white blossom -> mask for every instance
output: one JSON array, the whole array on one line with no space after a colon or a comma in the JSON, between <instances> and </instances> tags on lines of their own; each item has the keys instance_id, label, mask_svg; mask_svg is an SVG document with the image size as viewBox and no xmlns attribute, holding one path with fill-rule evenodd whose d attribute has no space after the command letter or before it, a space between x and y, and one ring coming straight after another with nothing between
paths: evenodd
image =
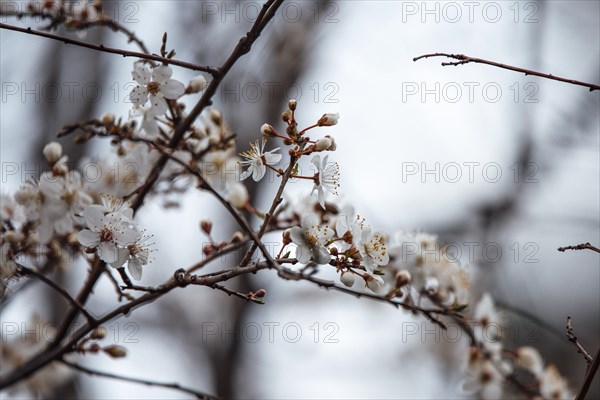
<instances>
[{"instance_id":1,"label":"white blossom","mask_svg":"<svg viewBox=\"0 0 600 400\"><path fill-rule=\"evenodd\" d=\"M172 72L171 68L165 65L158 66L151 71L146 65L136 63L132 72L132 76L134 80L138 85L131 91L130 98L135 105L142 106L150 99L151 112L155 115L161 115L166 113L168 107L165 99L176 99L185 92L185 85L181 82L171 78Z\"/></svg>"},{"instance_id":2,"label":"white blossom","mask_svg":"<svg viewBox=\"0 0 600 400\"><path fill-rule=\"evenodd\" d=\"M318 215L311 214L304 217L301 223L301 227L296 226L291 228L290 233L292 242L297 245L296 254L298 261L304 264L308 263L311 259L320 264L325 264L329 262L331 258L330 254L326 246L331 238L334 236L334 232L327 226L321 226Z\"/></svg>"},{"instance_id":3,"label":"white blossom","mask_svg":"<svg viewBox=\"0 0 600 400\"><path fill-rule=\"evenodd\" d=\"M106 207L99 205L91 205L82 212L88 229L81 230L78 234L78 241L84 246L96 249L99 257L104 261L110 264L114 263L118 260L120 247L125 247L134 243L139 237L139 232L132 225L128 215L118 211L110 213L106 213Z\"/></svg>"},{"instance_id":4,"label":"white blossom","mask_svg":"<svg viewBox=\"0 0 600 400\"><path fill-rule=\"evenodd\" d=\"M280 149L279 147L269 151L265 152L264 149L266 142L263 138L262 143L260 146L258 140L253 144L250 144L251 150L241 153L241 156L247 160L240 161L241 165L248 166L247 170L241 173L240 178L243 181L251 175L254 181L258 182L263 178L266 172L266 165L275 165L282 159L282 155L275 153Z\"/></svg>"},{"instance_id":5,"label":"white blossom","mask_svg":"<svg viewBox=\"0 0 600 400\"><path fill-rule=\"evenodd\" d=\"M569 388L566 379L561 376L555 365L548 365L545 369L540 379L540 393L544 399L561 400L572 399L575 397Z\"/></svg>"},{"instance_id":6,"label":"white blossom","mask_svg":"<svg viewBox=\"0 0 600 400\"><path fill-rule=\"evenodd\" d=\"M315 182L311 195L316 190L318 194L319 203L320 203L323 209L325 209L325 190L337 195L337 190L339 187L339 167L337 163L328 163L328 156L324 157L322 163L319 155L315 155L311 161L316 169L316 173L314 178Z\"/></svg>"}]
</instances>

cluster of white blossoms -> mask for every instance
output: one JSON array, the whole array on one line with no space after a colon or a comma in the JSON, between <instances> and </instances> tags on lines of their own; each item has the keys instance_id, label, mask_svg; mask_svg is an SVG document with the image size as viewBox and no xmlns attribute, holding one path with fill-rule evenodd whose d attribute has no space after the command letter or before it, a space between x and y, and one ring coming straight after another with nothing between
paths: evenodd
<instances>
[{"instance_id":1,"label":"cluster of white blossoms","mask_svg":"<svg viewBox=\"0 0 600 400\"><path fill-rule=\"evenodd\" d=\"M505 327L501 313L496 309L492 297L486 292L472 311L472 319L473 333L477 345L470 348L466 363L467 377L463 386L465 391L478 395L481 399L492 400L505 398L504 387L508 378L513 376L517 370L521 370L532 376L532 387L545 399L572 399L576 396L569 387L565 378L561 376L555 365L545 365L541 356L535 348L528 346L519 347L513 351L503 348L501 333Z\"/></svg>"},{"instance_id":2,"label":"cluster of white blossoms","mask_svg":"<svg viewBox=\"0 0 600 400\"><path fill-rule=\"evenodd\" d=\"M136 86L129 95L134 105L129 120L124 122L110 114L76 127L85 133L79 140L86 141L95 136L111 137L117 160L93 161L100 175L91 181L85 175L68 169L60 144L48 143L43 152L50 168L37 179L28 181L12 196L2 195L2 216L0 283L1 291L18 272L21 258L37 256L40 250L53 265L65 266L64 250L83 255L87 261L100 260L124 273L125 266L135 280L141 280L144 265L148 264L153 244L134 218L134 210L124 198L138 200L137 209L148 194L166 199L165 206L175 206L180 194L192 187L212 192L233 207L265 220L266 229L282 232L283 246L277 258L283 263L301 264L316 268L334 268L343 286L352 288L358 280L368 290L381 294L381 300L401 303L412 310L426 302L433 307L458 313L468 309L476 325L472 332L476 345L471 347L466 368L469 378L464 387L486 399L501 398L506 380L518 367L532 373L541 395L546 398L570 398L571 391L554 366L545 367L535 349L523 347L511 352L503 349L500 336L489 337L490 327L502 322L490 296L485 294L478 305L469 309L470 282L465 266L447 255L434 235L401 232L391 235L375 230L349 206L341 208L326 199L328 193L338 195L340 167L321 152L334 152L338 148L334 136L310 137L317 129L337 125L339 114L324 114L312 125L299 130L295 113L297 102L291 99L281 119L288 125L281 134L269 123L261 126L262 139L250 144L250 150L238 153L233 133L218 109L207 109L176 141L174 132L178 123L186 118L185 106L177 101L183 96L200 92L207 87L206 79L200 74L186 85L172 78L172 69L165 65L149 66L140 62L135 64L132 74ZM256 182L262 181L268 171L281 179L281 188L290 180L308 181L304 197L298 202L288 201L281 205L285 192L273 200L270 212L261 211L252 204L244 181L250 177ZM299 175L299 164L307 159L312 175ZM267 140L282 141L282 146L266 150ZM280 165L285 153L291 162L284 169ZM211 225L204 224L203 230L210 235ZM83 162L80 170L90 173ZM146 187L149 177L156 178Z\"/></svg>"},{"instance_id":3,"label":"cluster of white blossoms","mask_svg":"<svg viewBox=\"0 0 600 400\"><path fill-rule=\"evenodd\" d=\"M119 268L127 264L128 270L134 279L140 280L142 276L142 266L148 264L152 244L148 242L151 237L144 234L144 231L140 231L136 223L133 219L133 211L126 202L116 198L104 196L102 204L92 204L83 211L83 216L87 228L80 231L77 236L81 245L96 252L101 260L114 267Z\"/></svg>"}]
</instances>

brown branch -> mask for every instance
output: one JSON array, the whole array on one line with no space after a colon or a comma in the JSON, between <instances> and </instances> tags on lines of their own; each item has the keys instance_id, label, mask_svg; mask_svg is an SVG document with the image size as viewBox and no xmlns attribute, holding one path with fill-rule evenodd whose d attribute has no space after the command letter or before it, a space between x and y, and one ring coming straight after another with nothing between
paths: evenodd
<instances>
[{"instance_id":1,"label":"brown branch","mask_svg":"<svg viewBox=\"0 0 600 400\"><path fill-rule=\"evenodd\" d=\"M575 400L584 400L598 370L600 366L600 348L596 353L594 357L593 362L588 368L585 379L584 383L581 388L577 395Z\"/></svg>"},{"instance_id":2,"label":"brown branch","mask_svg":"<svg viewBox=\"0 0 600 400\"><path fill-rule=\"evenodd\" d=\"M562 247L559 247L557 250L561 252L565 252L567 250L582 250L587 249L600 253L600 248L593 246L589 242L581 244Z\"/></svg>"},{"instance_id":3,"label":"brown branch","mask_svg":"<svg viewBox=\"0 0 600 400\"><path fill-rule=\"evenodd\" d=\"M73 17L63 12L58 13L57 15L41 10L14 11L8 10L0 10L0 16L15 17L20 20L26 17L34 17L51 20L50 24L42 29L48 31L56 28L61 24L65 25L67 29L78 31L94 26L107 27L116 32L120 32L126 35L129 42L134 42L144 53L149 54L148 50L143 42L135 33L116 21L113 20L105 14L100 14L99 19L89 20L77 20L76 26L67 25L68 17Z\"/></svg>"},{"instance_id":4,"label":"brown branch","mask_svg":"<svg viewBox=\"0 0 600 400\"><path fill-rule=\"evenodd\" d=\"M218 284L210 285L213 289L217 289L222 291L226 293L230 296L232 295L240 298L247 301L248 302L252 302L258 304L264 304L264 303L260 298L256 298L228 288L222 285Z\"/></svg>"},{"instance_id":5,"label":"brown branch","mask_svg":"<svg viewBox=\"0 0 600 400\"><path fill-rule=\"evenodd\" d=\"M270 0L265 3L260 11L254 24L250 30L238 43L230 55L221 67L218 68L218 73L213 75L214 79L209 84L198 102L183 121L177 126L169 143L169 148L176 149L186 132L204 109L212 103L212 98L225 77L239 59L250 51L253 44L258 38L266 25L274 16L276 11L284 0ZM137 194L132 204L132 208L136 211L143 203L146 196L157 181L169 158L169 157L163 154L152 169L143 185L136 190Z\"/></svg>"},{"instance_id":6,"label":"brown branch","mask_svg":"<svg viewBox=\"0 0 600 400\"><path fill-rule=\"evenodd\" d=\"M593 359L592 357L579 342L577 338L574 333L574 329L572 325L572 321L570 316L568 316L567 319L566 332L567 330L566 336L569 341L575 345L578 350L578 353L582 354L585 360L588 365L592 363Z\"/></svg>"},{"instance_id":7,"label":"brown branch","mask_svg":"<svg viewBox=\"0 0 600 400\"><path fill-rule=\"evenodd\" d=\"M190 394L199 399L217 399L218 397L183 386L177 383L168 383L158 382L137 378L123 376L91 369L72 362L67 361L61 358L59 361L69 367L80 372L93 376L101 377L119 380L127 382L136 383L155 387L159 387L177 390L184 393Z\"/></svg>"},{"instance_id":8,"label":"brown branch","mask_svg":"<svg viewBox=\"0 0 600 400\"><path fill-rule=\"evenodd\" d=\"M81 303L72 297L68 292L53 281L41 273L33 269L28 268L22 265L19 265L19 272L25 275L30 275L38 279L45 284L53 289L57 292L64 298L74 307L80 311L86 318L89 322L93 323L95 319L81 304Z\"/></svg>"},{"instance_id":9,"label":"brown branch","mask_svg":"<svg viewBox=\"0 0 600 400\"><path fill-rule=\"evenodd\" d=\"M187 69L209 73L214 76L218 74L218 70L212 67L199 65L183 61L162 57L157 55L131 51L115 48L107 47L102 44L98 45L50 33L34 30L30 28L23 28L2 23L0 23L0 29L10 30L42 37L62 42L66 44L70 44L94 50L108 53L121 55L124 57L132 57L154 61L166 64L179 66Z\"/></svg>"},{"instance_id":10,"label":"brown branch","mask_svg":"<svg viewBox=\"0 0 600 400\"><path fill-rule=\"evenodd\" d=\"M532 70L522 68L487 60L468 56L461 54L437 53L432 53L423 55L413 58L413 61L417 61L421 59L433 57L445 57L458 60L460 60L455 62L443 62L441 66L454 66L472 63L484 64L504 69L544 78L589 88L589 91L600 90L600 85L559 77L551 74L543 73Z\"/></svg>"},{"instance_id":11,"label":"brown branch","mask_svg":"<svg viewBox=\"0 0 600 400\"><path fill-rule=\"evenodd\" d=\"M78 295L76 299L79 304L83 306L92 292L93 288L105 269L104 262L99 260L98 258L94 258L91 270L85 283ZM58 347L60 343L68 333L70 327L77 317L80 309L76 307L71 307L61 323L58 329L55 341L50 344L50 347Z\"/></svg>"}]
</instances>

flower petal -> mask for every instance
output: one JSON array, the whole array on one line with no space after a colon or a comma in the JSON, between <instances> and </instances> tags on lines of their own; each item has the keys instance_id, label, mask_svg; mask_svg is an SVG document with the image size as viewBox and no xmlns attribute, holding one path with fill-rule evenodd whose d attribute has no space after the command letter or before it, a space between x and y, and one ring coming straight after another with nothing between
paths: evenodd
<instances>
[{"instance_id":1,"label":"flower petal","mask_svg":"<svg viewBox=\"0 0 600 400\"><path fill-rule=\"evenodd\" d=\"M132 70L132 77L135 82L141 85L146 85L150 82L151 74L149 68L144 65L139 64L135 64L133 72Z\"/></svg>"},{"instance_id":2,"label":"flower petal","mask_svg":"<svg viewBox=\"0 0 600 400\"><path fill-rule=\"evenodd\" d=\"M128 266L128 270L134 280L138 281L141 279L142 275L142 266L137 260L133 259L129 261Z\"/></svg>"},{"instance_id":3,"label":"flower petal","mask_svg":"<svg viewBox=\"0 0 600 400\"><path fill-rule=\"evenodd\" d=\"M83 216L85 220L87 227L94 231L94 232L98 232L102 228L104 224L104 213L105 209L103 206L94 204L86 208L83 212Z\"/></svg>"},{"instance_id":4,"label":"flower petal","mask_svg":"<svg viewBox=\"0 0 600 400\"><path fill-rule=\"evenodd\" d=\"M79 243L86 247L90 247L92 248L96 247L99 243L99 237L98 233L92 231L87 229L84 229L79 232L77 236Z\"/></svg>"},{"instance_id":5,"label":"flower petal","mask_svg":"<svg viewBox=\"0 0 600 400\"><path fill-rule=\"evenodd\" d=\"M144 86L136 86L130 93L129 97L132 102L136 105L140 106L146 103L146 102L148 98L148 91L146 87Z\"/></svg>"},{"instance_id":6,"label":"flower petal","mask_svg":"<svg viewBox=\"0 0 600 400\"><path fill-rule=\"evenodd\" d=\"M257 182L261 180L264 176L266 172L266 167L260 163L256 163L254 166L252 175L253 179Z\"/></svg>"},{"instance_id":7,"label":"flower petal","mask_svg":"<svg viewBox=\"0 0 600 400\"><path fill-rule=\"evenodd\" d=\"M113 243L104 241L106 242L100 242L100 245L98 247L98 255L101 259L107 263L111 264L116 262L118 258L118 254L116 246Z\"/></svg>"},{"instance_id":8,"label":"flower petal","mask_svg":"<svg viewBox=\"0 0 600 400\"><path fill-rule=\"evenodd\" d=\"M165 114L168 108L167 103L165 99L157 96L155 95L150 95L149 98L151 105L151 110L150 112L154 115L161 115Z\"/></svg>"},{"instance_id":9,"label":"flower petal","mask_svg":"<svg viewBox=\"0 0 600 400\"><path fill-rule=\"evenodd\" d=\"M176 99L185 93L185 85L181 82L173 79L169 79L164 85L161 85L160 91L166 99Z\"/></svg>"},{"instance_id":10,"label":"flower petal","mask_svg":"<svg viewBox=\"0 0 600 400\"><path fill-rule=\"evenodd\" d=\"M172 74L172 72L171 68L165 65L162 65L155 68L154 69L152 73L152 80L157 82L162 85L167 83L167 82L170 78Z\"/></svg>"}]
</instances>

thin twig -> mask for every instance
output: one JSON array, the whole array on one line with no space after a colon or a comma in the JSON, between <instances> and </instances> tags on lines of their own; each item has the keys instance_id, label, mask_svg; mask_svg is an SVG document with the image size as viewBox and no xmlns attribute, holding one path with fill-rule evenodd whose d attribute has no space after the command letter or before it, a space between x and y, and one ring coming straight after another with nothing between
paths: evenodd
<instances>
[{"instance_id":1,"label":"thin twig","mask_svg":"<svg viewBox=\"0 0 600 400\"><path fill-rule=\"evenodd\" d=\"M199 65L183 61L162 57L157 55L131 51L94 44L50 33L34 30L30 28L23 28L11 25L0 23L0 29L10 30L42 37L62 42L66 44L70 44L102 52L121 55L124 57L132 57L160 62L161 63L179 66L187 69L209 73L214 76L218 74L218 70L212 67Z\"/></svg>"},{"instance_id":2,"label":"thin twig","mask_svg":"<svg viewBox=\"0 0 600 400\"><path fill-rule=\"evenodd\" d=\"M600 248L593 246L589 242L581 244L562 247L559 247L557 250L561 252L565 252L567 250L583 250L587 249L600 253Z\"/></svg>"},{"instance_id":3,"label":"thin twig","mask_svg":"<svg viewBox=\"0 0 600 400\"><path fill-rule=\"evenodd\" d=\"M144 379L123 376L91 369L75 363L60 359L59 361L65 365L80 372L93 376L101 377L119 380L127 382L136 383L155 387L159 387L177 390L194 396L199 399L217 399L218 397L183 386L177 383L167 383L152 381Z\"/></svg>"},{"instance_id":4,"label":"thin twig","mask_svg":"<svg viewBox=\"0 0 600 400\"><path fill-rule=\"evenodd\" d=\"M543 73L532 70L522 68L500 63L479 58L472 57L461 54L437 53L432 53L413 58L413 61L417 61L424 58L437 57L445 57L460 60L456 62L443 62L441 66L454 66L472 63L476 63L489 65L500 68L535 76L558 81L589 88L589 91L600 90L600 85L559 77L551 74Z\"/></svg>"},{"instance_id":5,"label":"thin twig","mask_svg":"<svg viewBox=\"0 0 600 400\"><path fill-rule=\"evenodd\" d=\"M567 330L566 336L569 341L575 345L578 350L578 353L582 354L585 360L588 365L592 363L593 359L592 357L579 342L577 338L574 333L574 329L572 325L572 319L568 315L567 320L566 330Z\"/></svg>"},{"instance_id":6,"label":"thin twig","mask_svg":"<svg viewBox=\"0 0 600 400\"><path fill-rule=\"evenodd\" d=\"M75 299L64 289L41 273L33 269L28 268L22 265L19 265L19 271L25 275L30 275L38 279L48 286L55 290L73 306L79 310L86 318L88 321L93 323L95 319L82 305L82 304Z\"/></svg>"}]
</instances>

